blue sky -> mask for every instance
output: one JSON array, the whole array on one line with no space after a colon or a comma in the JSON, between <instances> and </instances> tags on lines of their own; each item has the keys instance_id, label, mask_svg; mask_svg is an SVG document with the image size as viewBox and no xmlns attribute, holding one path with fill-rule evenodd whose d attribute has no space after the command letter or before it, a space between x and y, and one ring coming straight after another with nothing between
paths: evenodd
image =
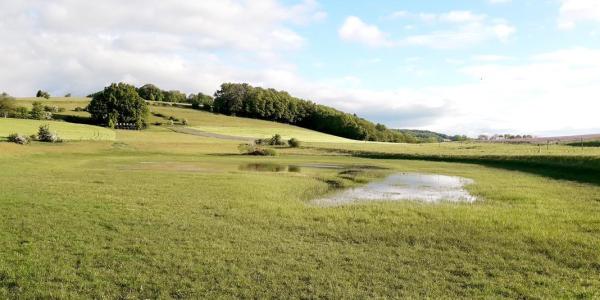
<instances>
[{"instance_id":1,"label":"blue sky","mask_svg":"<svg viewBox=\"0 0 600 300\"><path fill-rule=\"evenodd\" d=\"M419 1L397 0L365 1L271 0L171 1L108 0L93 4L70 0L18 1L0 0L0 54L0 89L17 96L29 96L41 88L56 94L72 93L83 96L112 82L123 81L138 85L152 82L164 88L193 92L213 93L222 82L243 82L287 90L295 95L363 116L391 127L429 129L450 133L480 134L511 133L546 135L600 132L599 102L600 86L600 0L521 0Z\"/></svg>"}]
</instances>

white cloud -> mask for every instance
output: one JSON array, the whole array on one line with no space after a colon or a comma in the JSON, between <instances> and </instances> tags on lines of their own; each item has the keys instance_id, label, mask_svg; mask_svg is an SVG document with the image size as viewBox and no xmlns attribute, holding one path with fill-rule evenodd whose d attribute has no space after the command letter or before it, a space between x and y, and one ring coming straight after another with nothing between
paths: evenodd
<instances>
[{"instance_id":1,"label":"white cloud","mask_svg":"<svg viewBox=\"0 0 600 300\"><path fill-rule=\"evenodd\" d=\"M345 40L365 44L373 47L408 46L419 46L442 49L466 47L487 41L494 40L506 42L515 34L516 28L503 19L493 19L483 14L476 14L470 11L451 11L439 14L425 13L413 13L405 11L398 11L389 15L386 19L402 19L421 23L424 26L404 25L412 29L434 28L419 34L413 34L402 37L392 38L387 34L374 25L368 24L356 17L349 17L340 30L340 36Z\"/></svg>"},{"instance_id":2,"label":"white cloud","mask_svg":"<svg viewBox=\"0 0 600 300\"><path fill-rule=\"evenodd\" d=\"M115 0L85 3L74 0L58 0L46 1L22 0L3 3L0 13L0 89L17 96L29 96L39 89L48 89L54 94L71 92L77 95L86 95L111 82L124 80L136 84L152 82L166 89L180 89L186 92L213 92L221 82L242 82L288 90L293 94L386 123L391 126L430 128L446 132L476 134L481 132L508 131L534 133L544 130L581 130L595 128L600 130L596 115L600 108L595 95L600 95L600 49L576 48L538 54L523 63L506 65L503 57L487 55L468 60L449 61L468 79L468 83L372 90L368 88L369 81L356 74L317 82L301 77L295 66L284 59L287 54L307 43L294 27L324 18L315 1L304 1L298 5L286 6L274 0L246 1L194 1L174 0L169 4L136 0L124 2ZM458 46L507 37L496 26L509 23L470 13L403 16L419 22L426 20L438 29L422 35L421 44L431 47ZM410 36L393 40L378 28L361 21L350 32L351 40L381 45L406 43ZM418 59L408 57L406 63L416 63Z\"/></svg>"},{"instance_id":3,"label":"white cloud","mask_svg":"<svg viewBox=\"0 0 600 300\"><path fill-rule=\"evenodd\" d=\"M322 19L325 15L315 0L305 0L287 7L276 0L245 1L241 0L199 1L176 0L147 2L142 0L120 1L115 0L95 1L56 0L46 1L23 0L19 1L3 1L0 13L0 62L4 71L0 73L0 88L15 95L31 95L37 89L47 89L57 94L69 92L85 95L113 81L126 80L137 85L152 81L167 88L178 88L189 92L201 90L212 91L223 81L245 80L262 76L254 66L258 64L266 68L286 70L294 67L283 60L283 54L302 48L306 41L295 31L295 27Z\"/></svg>"},{"instance_id":4,"label":"white cloud","mask_svg":"<svg viewBox=\"0 0 600 300\"><path fill-rule=\"evenodd\" d=\"M510 3L513 1L511 0L488 0L489 3L494 4L501 4Z\"/></svg>"},{"instance_id":5,"label":"white cloud","mask_svg":"<svg viewBox=\"0 0 600 300\"><path fill-rule=\"evenodd\" d=\"M600 106L596 96L600 94L600 50L584 48L572 48L533 55L521 63L503 64L505 57L488 55L456 66L458 73L471 79L465 83L449 85L431 85L419 88L407 87L373 90L360 86L360 76L349 76L324 82L311 82L300 77L292 71L272 74L258 84L270 84L308 99L317 99L322 103L375 120L383 122L392 127L409 127L436 130L449 133L465 133L474 136L480 133L497 133L514 132L541 135L547 132L566 134L576 134L600 130L597 116Z\"/></svg>"},{"instance_id":6,"label":"white cloud","mask_svg":"<svg viewBox=\"0 0 600 300\"><path fill-rule=\"evenodd\" d=\"M367 24L357 17L353 16L348 16L338 31L339 36L344 40L349 41L356 42L376 47L383 46L391 46L392 42L388 40L386 34L380 31L377 26Z\"/></svg>"},{"instance_id":7,"label":"white cloud","mask_svg":"<svg viewBox=\"0 0 600 300\"><path fill-rule=\"evenodd\" d=\"M499 55L478 55L473 57L473 60L480 62L497 62L506 61L511 59L511 57Z\"/></svg>"},{"instance_id":8,"label":"white cloud","mask_svg":"<svg viewBox=\"0 0 600 300\"><path fill-rule=\"evenodd\" d=\"M600 1L596 0L561 0L561 4L558 25L559 23L559 28L567 30L572 29L579 23L584 22L600 22Z\"/></svg>"}]
</instances>

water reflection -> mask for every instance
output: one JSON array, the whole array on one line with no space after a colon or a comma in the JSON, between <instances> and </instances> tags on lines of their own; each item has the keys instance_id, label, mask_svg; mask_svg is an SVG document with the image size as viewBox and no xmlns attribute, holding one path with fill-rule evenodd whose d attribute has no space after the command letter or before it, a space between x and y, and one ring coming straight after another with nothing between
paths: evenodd
<instances>
[{"instance_id":1,"label":"water reflection","mask_svg":"<svg viewBox=\"0 0 600 300\"><path fill-rule=\"evenodd\" d=\"M240 165L238 169L243 171L266 172L299 172L302 170L296 166L289 166L273 163L250 163L248 164Z\"/></svg>"},{"instance_id":2,"label":"water reflection","mask_svg":"<svg viewBox=\"0 0 600 300\"><path fill-rule=\"evenodd\" d=\"M415 200L432 203L443 201L458 202L473 202L477 199L467 192L463 187L474 182L469 179L458 177L440 175L412 173L400 173L392 175L381 181L373 182L361 187L351 188L321 199L313 200L314 204L326 206L335 206L359 202L374 201L390 201Z\"/></svg>"}]
</instances>

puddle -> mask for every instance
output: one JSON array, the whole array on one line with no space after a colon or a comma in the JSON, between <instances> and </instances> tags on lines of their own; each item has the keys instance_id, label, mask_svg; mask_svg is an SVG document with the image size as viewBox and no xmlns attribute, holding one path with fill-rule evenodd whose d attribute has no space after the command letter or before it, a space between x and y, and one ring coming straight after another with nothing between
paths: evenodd
<instances>
[{"instance_id":1,"label":"puddle","mask_svg":"<svg viewBox=\"0 0 600 300\"><path fill-rule=\"evenodd\" d=\"M239 170L243 171L264 172L301 172L301 168L299 166L289 165L290 166L272 163L251 163L249 164L244 164L239 166Z\"/></svg>"},{"instance_id":2,"label":"puddle","mask_svg":"<svg viewBox=\"0 0 600 300\"><path fill-rule=\"evenodd\" d=\"M327 164L311 164L289 165L285 165L273 163L250 163L240 165L238 169L242 171L267 172L293 172L297 173L302 172L302 169L334 169L332 170L341 169L339 170L347 168L341 165Z\"/></svg>"},{"instance_id":3,"label":"puddle","mask_svg":"<svg viewBox=\"0 0 600 300\"><path fill-rule=\"evenodd\" d=\"M365 170L374 169L372 170L384 169L380 167L370 166L356 165L340 165L332 164L312 163L293 165L285 165L274 163L250 163L240 165L238 169L242 171L267 172L302 172L303 169L316 169L339 170L346 170L350 169Z\"/></svg>"},{"instance_id":4,"label":"puddle","mask_svg":"<svg viewBox=\"0 0 600 300\"><path fill-rule=\"evenodd\" d=\"M434 203L442 201L472 203L477 199L467 192L463 187L474 182L471 179L449 176L429 174L407 173L400 173L389 176L383 180L370 183L364 186L355 188L351 188L321 199L312 200L313 204L324 206L335 206L356 203L374 201L392 201L415 200L430 203Z\"/></svg>"}]
</instances>

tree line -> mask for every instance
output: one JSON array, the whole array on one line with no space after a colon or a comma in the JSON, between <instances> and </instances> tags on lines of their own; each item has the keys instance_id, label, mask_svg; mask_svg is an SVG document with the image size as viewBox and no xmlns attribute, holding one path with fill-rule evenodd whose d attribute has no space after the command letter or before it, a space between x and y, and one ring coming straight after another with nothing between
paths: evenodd
<instances>
[{"instance_id":1,"label":"tree line","mask_svg":"<svg viewBox=\"0 0 600 300\"><path fill-rule=\"evenodd\" d=\"M375 124L356 115L343 112L333 108L295 97L284 91L254 87L245 83L224 83L215 94L213 108L214 112L235 116L254 118L290 124L321 132L351 139L388 142L416 142L414 136L400 132L396 132L387 128L382 124Z\"/></svg>"},{"instance_id":2,"label":"tree line","mask_svg":"<svg viewBox=\"0 0 600 300\"><path fill-rule=\"evenodd\" d=\"M117 123L133 123L138 130L147 127L148 106L144 100L165 102L190 103L193 108L234 116L253 118L285 123L321 132L355 140L416 143L430 141L424 137L418 136L412 132L388 129L385 125L371 122L354 114L346 113L330 107L292 96L287 91L280 91L270 88L254 87L245 83L223 83L215 93L214 97L200 93L187 95L177 90L163 90L152 84L147 84L138 88L128 84L121 83L110 85L102 91L89 95L92 99L87 109L95 123L113 128Z\"/></svg>"}]
</instances>

